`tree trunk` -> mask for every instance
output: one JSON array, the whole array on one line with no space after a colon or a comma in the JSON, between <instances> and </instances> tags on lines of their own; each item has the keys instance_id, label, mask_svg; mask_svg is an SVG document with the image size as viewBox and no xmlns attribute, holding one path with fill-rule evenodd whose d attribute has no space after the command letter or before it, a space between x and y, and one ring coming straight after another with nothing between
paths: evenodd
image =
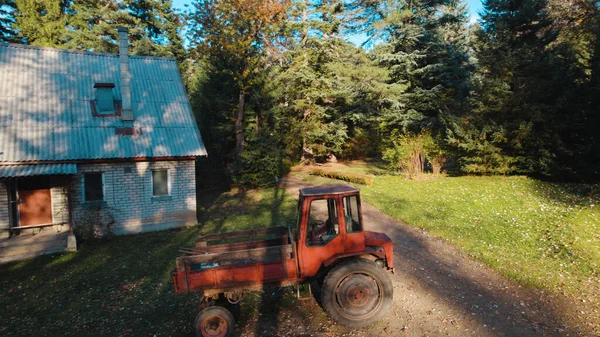
<instances>
[{"instance_id":1,"label":"tree trunk","mask_svg":"<svg viewBox=\"0 0 600 337\"><path fill-rule=\"evenodd\" d=\"M236 156L239 157L243 150L244 141L243 128L244 107L245 101L245 90L241 89L239 94L238 105L238 110L235 125L236 150Z\"/></svg>"},{"instance_id":2,"label":"tree trunk","mask_svg":"<svg viewBox=\"0 0 600 337\"><path fill-rule=\"evenodd\" d=\"M257 108L255 118L255 134L258 135L260 130L260 113Z\"/></svg>"},{"instance_id":3,"label":"tree trunk","mask_svg":"<svg viewBox=\"0 0 600 337\"><path fill-rule=\"evenodd\" d=\"M302 15L302 24L303 22L302 32L301 45L305 47L308 37L308 27L306 23L307 23L308 17L307 5L306 0L302 1L303 6Z\"/></svg>"}]
</instances>

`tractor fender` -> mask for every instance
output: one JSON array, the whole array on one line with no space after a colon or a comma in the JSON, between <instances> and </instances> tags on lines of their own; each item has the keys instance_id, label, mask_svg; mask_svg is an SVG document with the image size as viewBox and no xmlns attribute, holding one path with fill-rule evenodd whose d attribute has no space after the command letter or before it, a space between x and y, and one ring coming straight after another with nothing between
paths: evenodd
<instances>
[{"instance_id":1,"label":"tractor fender","mask_svg":"<svg viewBox=\"0 0 600 337\"><path fill-rule=\"evenodd\" d=\"M331 257L323 262L323 267L328 268L334 264L349 257L358 257L363 258L374 261L378 258L385 259L386 255L384 251L376 249L375 247L368 247L363 251L338 254Z\"/></svg>"}]
</instances>

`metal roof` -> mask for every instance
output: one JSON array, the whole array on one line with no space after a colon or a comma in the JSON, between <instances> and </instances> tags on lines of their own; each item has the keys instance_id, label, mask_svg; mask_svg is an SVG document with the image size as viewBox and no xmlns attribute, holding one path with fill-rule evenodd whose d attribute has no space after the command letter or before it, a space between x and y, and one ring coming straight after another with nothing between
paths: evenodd
<instances>
[{"instance_id":1,"label":"metal roof","mask_svg":"<svg viewBox=\"0 0 600 337\"><path fill-rule=\"evenodd\" d=\"M131 95L134 118L133 127L141 130L141 134L130 136L116 134L114 129L129 126L119 117L93 117L90 102L95 98L94 83L114 83L113 95L115 100L121 100L120 85L119 56L114 54L93 53L10 44L6 45L0 44L0 162L54 161L71 160L160 157L203 156L207 154L192 112L175 60L170 58L130 56Z\"/></svg>"},{"instance_id":2,"label":"metal roof","mask_svg":"<svg viewBox=\"0 0 600 337\"><path fill-rule=\"evenodd\" d=\"M30 176L47 175L63 175L76 174L77 172L76 164L69 164L63 163L61 164L49 164L27 165L0 165L0 178L26 177Z\"/></svg>"},{"instance_id":3,"label":"metal roof","mask_svg":"<svg viewBox=\"0 0 600 337\"><path fill-rule=\"evenodd\" d=\"M305 196L327 195L334 194L355 193L360 191L356 188L350 185L344 184L334 184L332 185L325 185L313 187L305 188L300 190L300 195Z\"/></svg>"}]
</instances>

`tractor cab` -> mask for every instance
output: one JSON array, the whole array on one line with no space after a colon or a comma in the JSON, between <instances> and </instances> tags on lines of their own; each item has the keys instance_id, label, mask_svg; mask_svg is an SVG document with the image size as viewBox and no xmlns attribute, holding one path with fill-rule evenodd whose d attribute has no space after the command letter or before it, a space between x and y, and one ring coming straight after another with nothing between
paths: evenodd
<instances>
[{"instance_id":1,"label":"tractor cab","mask_svg":"<svg viewBox=\"0 0 600 337\"><path fill-rule=\"evenodd\" d=\"M333 263L339 258L364 254L374 249L385 257L384 246L391 246L391 240L384 235L364 231L359 189L345 184L335 184L301 189L299 197L298 233L297 237L300 268L304 277L315 276L321 268L333 259ZM374 242L374 236L386 242Z\"/></svg>"}]
</instances>

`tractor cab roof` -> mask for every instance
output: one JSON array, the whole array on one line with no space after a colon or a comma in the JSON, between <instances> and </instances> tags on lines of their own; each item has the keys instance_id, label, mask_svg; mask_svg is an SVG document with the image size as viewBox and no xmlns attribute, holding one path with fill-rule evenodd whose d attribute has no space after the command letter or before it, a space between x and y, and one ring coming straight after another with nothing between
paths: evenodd
<instances>
[{"instance_id":1,"label":"tractor cab roof","mask_svg":"<svg viewBox=\"0 0 600 337\"><path fill-rule=\"evenodd\" d=\"M360 190L350 185L344 184L335 184L333 185L326 185L300 189L300 194L302 197L311 196L321 196L330 195L352 193L356 193Z\"/></svg>"}]
</instances>

